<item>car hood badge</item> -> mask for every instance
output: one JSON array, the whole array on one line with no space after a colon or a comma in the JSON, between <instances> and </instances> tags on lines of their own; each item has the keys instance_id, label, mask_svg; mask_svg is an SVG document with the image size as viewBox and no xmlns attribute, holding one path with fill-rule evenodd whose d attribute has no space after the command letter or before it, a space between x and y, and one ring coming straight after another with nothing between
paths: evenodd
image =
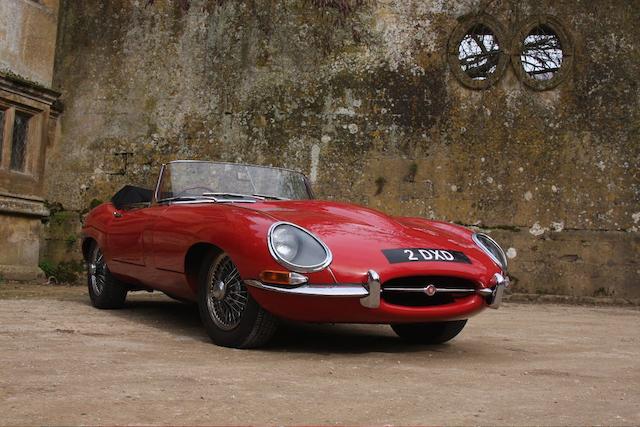
<instances>
[{"instance_id":1,"label":"car hood badge","mask_svg":"<svg viewBox=\"0 0 640 427\"><path fill-rule=\"evenodd\" d=\"M430 284L424 288L424 293L428 296L433 296L436 294L437 290L437 288L432 284Z\"/></svg>"}]
</instances>

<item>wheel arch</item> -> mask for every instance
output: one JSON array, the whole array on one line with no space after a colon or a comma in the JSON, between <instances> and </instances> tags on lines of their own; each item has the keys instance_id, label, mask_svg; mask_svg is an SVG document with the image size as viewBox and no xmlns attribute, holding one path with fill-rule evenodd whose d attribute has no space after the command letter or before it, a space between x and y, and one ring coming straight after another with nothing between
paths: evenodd
<instances>
[{"instance_id":1,"label":"wheel arch","mask_svg":"<svg viewBox=\"0 0 640 427\"><path fill-rule=\"evenodd\" d=\"M97 243L97 241L92 237L85 237L82 242L81 251L82 249L82 254L83 258L87 263L90 262L92 254L92 250Z\"/></svg>"},{"instance_id":2,"label":"wheel arch","mask_svg":"<svg viewBox=\"0 0 640 427\"><path fill-rule=\"evenodd\" d=\"M187 251L184 262L184 268L187 284L196 295L198 291L198 277L201 266L205 256L209 251L213 251L217 254L223 253L225 251L218 246L208 242L198 242L200 243L193 244Z\"/></svg>"}]
</instances>

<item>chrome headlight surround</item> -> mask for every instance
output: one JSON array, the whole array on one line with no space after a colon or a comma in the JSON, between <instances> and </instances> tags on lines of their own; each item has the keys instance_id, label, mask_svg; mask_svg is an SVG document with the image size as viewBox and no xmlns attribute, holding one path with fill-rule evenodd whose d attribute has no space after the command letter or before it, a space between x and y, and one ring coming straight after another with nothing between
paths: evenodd
<instances>
[{"instance_id":1,"label":"chrome headlight surround","mask_svg":"<svg viewBox=\"0 0 640 427\"><path fill-rule=\"evenodd\" d=\"M481 248L502 270L504 272L506 272L508 267L507 257L504 251L496 241L489 236L483 233L474 233L472 237L477 246Z\"/></svg>"},{"instance_id":2,"label":"chrome headlight surround","mask_svg":"<svg viewBox=\"0 0 640 427\"><path fill-rule=\"evenodd\" d=\"M272 256L279 264L292 271L300 273L309 273L321 271L327 267L332 261L332 254L330 250L323 241L309 231L295 224L288 222L281 221L272 224L268 231L268 247ZM297 244L295 255L289 260L285 259L283 255L277 250L277 235L274 239L274 234L279 229L288 230L289 236L285 237L291 241L296 240ZM317 245L313 250L321 249L324 253L324 257L316 262L305 264L299 264L294 262L300 253L305 250L305 245Z\"/></svg>"}]
</instances>

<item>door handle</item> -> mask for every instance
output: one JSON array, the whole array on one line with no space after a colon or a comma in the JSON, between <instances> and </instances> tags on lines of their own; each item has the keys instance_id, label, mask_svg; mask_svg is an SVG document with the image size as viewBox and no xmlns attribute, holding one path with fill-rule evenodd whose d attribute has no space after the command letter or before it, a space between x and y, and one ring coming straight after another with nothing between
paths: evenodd
<instances>
[{"instance_id":1,"label":"door handle","mask_svg":"<svg viewBox=\"0 0 640 427\"><path fill-rule=\"evenodd\" d=\"M114 217L117 218L121 218L123 215L120 213L116 211L114 211L113 214Z\"/></svg>"}]
</instances>

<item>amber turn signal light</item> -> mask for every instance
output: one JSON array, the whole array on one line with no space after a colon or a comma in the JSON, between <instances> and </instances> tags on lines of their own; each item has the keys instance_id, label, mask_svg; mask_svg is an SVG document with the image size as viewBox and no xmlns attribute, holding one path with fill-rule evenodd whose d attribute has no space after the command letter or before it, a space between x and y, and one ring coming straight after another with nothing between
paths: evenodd
<instances>
[{"instance_id":1,"label":"amber turn signal light","mask_svg":"<svg viewBox=\"0 0 640 427\"><path fill-rule=\"evenodd\" d=\"M308 278L301 274L292 272L282 271L278 271L266 270L260 273L260 279L262 282L274 284L287 285L299 285L307 282Z\"/></svg>"}]
</instances>

